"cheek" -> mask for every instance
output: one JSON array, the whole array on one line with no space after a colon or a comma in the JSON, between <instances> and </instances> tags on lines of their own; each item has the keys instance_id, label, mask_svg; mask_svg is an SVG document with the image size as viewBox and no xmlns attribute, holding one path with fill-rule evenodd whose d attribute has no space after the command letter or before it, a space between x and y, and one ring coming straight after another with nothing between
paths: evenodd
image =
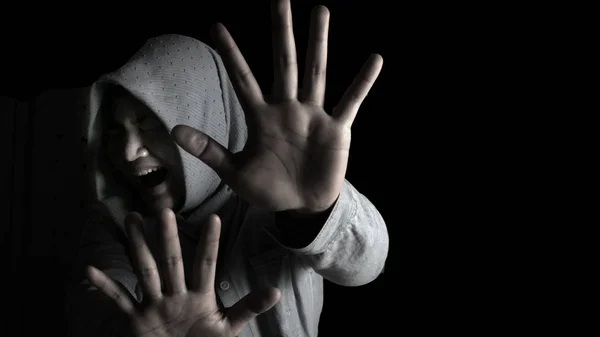
<instances>
[{"instance_id":1,"label":"cheek","mask_svg":"<svg viewBox=\"0 0 600 337\"><path fill-rule=\"evenodd\" d=\"M153 153L157 157L161 159L164 163L171 167L180 166L180 158L179 151L176 145L170 135L161 133L160 135L155 135L155 137L149 137L146 142L148 146L149 151Z\"/></svg>"},{"instance_id":2,"label":"cheek","mask_svg":"<svg viewBox=\"0 0 600 337\"><path fill-rule=\"evenodd\" d=\"M108 144L107 149L107 153L110 164L117 168L118 170L123 171L124 163L123 152L124 152L121 148L118 143L114 142Z\"/></svg>"}]
</instances>

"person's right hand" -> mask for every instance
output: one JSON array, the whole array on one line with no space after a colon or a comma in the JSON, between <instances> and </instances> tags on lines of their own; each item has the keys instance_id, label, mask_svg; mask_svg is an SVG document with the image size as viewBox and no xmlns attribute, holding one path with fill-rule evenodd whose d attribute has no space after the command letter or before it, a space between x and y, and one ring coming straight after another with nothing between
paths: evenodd
<instances>
[{"instance_id":1,"label":"person's right hand","mask_svg":"<svg viewBox=\"0 0 600 337\"><path fill-rule=\"evenodd\" d=\"M211 215L204 229L204 234L198 245L193 271L193 284L188 288L185 283L184 270L175 216L171 210L165 209L161 215L163 255L162 260L164 268L164 290L161 290L161 281L156 263L144 238L142 217L136 213L130 213L126 219L126 230L131 244L133 264L144 295L142 303L138 304L123 288L101 271L91 266L87 268L90 282L113 300L129 319L131 334L137 337L235 337L250 320L273 307L279 301L280 293L277 288L269 288L249 294L224 312L218 307L214 288L216 263L220 236L220 219L215 215Z\"/></svg>"}]
</instances>

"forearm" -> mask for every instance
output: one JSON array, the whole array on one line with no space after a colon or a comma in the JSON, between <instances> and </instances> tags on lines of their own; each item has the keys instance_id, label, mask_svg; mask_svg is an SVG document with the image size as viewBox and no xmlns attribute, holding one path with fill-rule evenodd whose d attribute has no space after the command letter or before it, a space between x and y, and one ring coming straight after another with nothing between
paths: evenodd
<instances>
[{"instance_id":1,"label":"forearm","mask_svg":"<svg viewBox=\"0 0 600 337\"><path fill-rule=\"evenodd\" d=\"M71 287L67 297L67 315L69 330L72 337L129 337L124 315L112 299L107 296L90 283L81 271L76 279L76 285ZM131 267L120 254L108 254L100 258L95 259L93 265L97 265L106 275L112 279L135 301L137 297L137 280L131 271ZM110 259L113 268L106 267ZM83 266L75 270L84 270Z\"/></svg>"},{"instance_id":2,"label":"forearm","mask_svg":"<svg viewBox=\"0 0 600 337\"><path fill-rule=\"evenodd\" d=\"M382 272L389 248L389 239L386 225L380 214L372 203L355 189L350 183L346 181L341 194L325 220L319 225L307 220L305 228L300 221L287 225L277 225L280 230L279 235L274 235L278 241L298 255L317 272L330 281L344 286L358 286L371 282ZM276 215L275 221L282 221L282 217ZM292 240L296 247L289 245ZM301 242L306 245L298 247Z\"/></svg>"},{"instance_id":3,"label":"forearm","mask_svg":"<svg viewBox=\"0 0 600 337\"><path fill-rule=\"evenodd\" d=\"M90 284L85 273L86 267L91 265L101 270L108 276L114 280L136 299L136 290L137 280L127 254L125 245L126 239L123 233L102 213L92 213L85 223L80 246L71 271L67 301L67 313L68 325L71 336L108 337L127 336L124 330L123 317L114 302Z\"/></svg>"},{"instance_id":4,"label":"forearm","mask_svg":"<svg viewBox=\"0 0 600 337\"><path fill-rule=\"evenodd\" d=\"M275 215L275 224L280 234L280 242L285 246L297 249L305 247L315 240L317 236L322 230L328 219L337 201L337 199L335 204L325 211L318 214L302 215L290 212L277 212Z\"/></svg>"},{"instance_id":5,"label":"forearm","mask_svg":"<svg viewBox=\"0 0 600 337\"><path fill-rule=\"evenodd\" d=\"M104 294L97 290L89 290L87 286L82 285L69 294L67 317L68 321L69 335L75 337L129 337L129 332L126 324L125 317L120 311L113 301Z\"/></svg>"}]
</instances>

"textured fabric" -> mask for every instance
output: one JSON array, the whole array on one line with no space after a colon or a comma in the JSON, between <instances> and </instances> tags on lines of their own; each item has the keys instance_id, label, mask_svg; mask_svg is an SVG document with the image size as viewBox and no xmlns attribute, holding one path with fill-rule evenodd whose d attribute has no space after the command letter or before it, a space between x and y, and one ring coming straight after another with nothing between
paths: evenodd
<instances>
[{"instance_id":1,"label":"textured fabric","mask_svg":"<svg viewBox=\"0 0 600 337\"><path fill-rule=\"evenodd\" d=\"M389 241L385 222L373 204L346 180L339 197L321 228L308 245L298 248L287 247L281 238L288 236L280 231L285 227L275 223L275 213L250 205L223 186L196 159L192 158L186 164L187 195L186 208L192 210L192 216L179 215L178 220L179 232L185 270L191 271L202 219L207 212L217 212L223 222L215 287L220 305L230 307L251 292L267 285L279 287L282 295L280 300L272 309L252 320L240 333L240 337L268 337L283 336L316 337L323 304L323 279L345 286L357 286L369 283L382 272L388 253ZM86 222L75 269L74 287L69 298L69 317L72 322L77 322L76 335L91 337L98 336L114 336L106 325L111 325L114 314L109 304L98 300L97 291L90 288L83 275L83 266L91 264L97 266L123 285L138 301L143 300L127 254L127 240L116 223L123 219L114 215L128 209L124 192L111 187L109 178L98 169L95 181L99 200L94 213ZM145 60L160 60L161 64L181 61L181 55L167 50L187 50L176 44L182 41L193 50L192 46L197 45L199 55L210 55L214 64L203 72L198 73L196 81L211 81L222 93L213 95L215 102L204 109L185 112L200 114L214 112L213 117L206 119L197 115L195 125L235 151L246 137L245 128L239 127L237 136L233 125L243 120L224 71L214 70L221 81L210 80L211 69L221 69L221 62L216 54L203 44L184 37L169 36L150 40L171 43L171 49L160 49L168 58L151 48L154 54L137 54L122 70L103 77L93 88L92 96L96 101L101 93L101 83L117 80L128 85L129 90L142 99L171 127L179 122L177 110L195 104L193 100L177 100L183 92L163 94L164 83L156 84L154 78L169 75L158 72L139 83L128 79L132 77L142 64L152 74ZM197 170L207 177L210 188L206 189L192 170ZM90 132L91 150L96 145L98 128L93 127ZM146 223L150 239L156 235L155 224ZM200 83L197 90L210 92L214 87ZM228 120L219 113L221 107L230 113ZM205 197L210 197L195 208L190 199L200 203ZM173 118L163 112L164 107L170 108ZM152 251L156 254L156 242L149 242ZM207 97L195 95L194 99L202 101ZM226 128L220 131L213 129L210 125ZM183 77L170 75L183 81L191 81ZM186 280L190 281L191 273L186 272ZM158 99L150 92L158 90ZM201 190L197 193L193 192L194 187Z\"/></svg>"},{"instance_id":2,"label":"textured fabric","mask_svg":"<svg viewBox=\"0 0 600 337\"><path fill-rule=\"evenodd\" d=\"M88 140L88 155L93 173L92 188L98 200L105 204L117 222L122 226L125 215L132 207L130 194L113 181L107 163L101 155L101 147L102 119L99 115L104 91L107 84L116 84L124 88L156 113L169 131L179 123L199 129L233 152L242 150L247 137L247 131L243 113L220 57L212 48L197 40L186 36L169 34L151 39L121 68L100 78L91 88L89 114L86 119ZM206 216L220 208L230 195L229 189L221 183L220 179L212 169L179 147L186 184L185 204L179 212L191 212L191 219L193 223L204 220Z\"/></svg>"}]
</instances>

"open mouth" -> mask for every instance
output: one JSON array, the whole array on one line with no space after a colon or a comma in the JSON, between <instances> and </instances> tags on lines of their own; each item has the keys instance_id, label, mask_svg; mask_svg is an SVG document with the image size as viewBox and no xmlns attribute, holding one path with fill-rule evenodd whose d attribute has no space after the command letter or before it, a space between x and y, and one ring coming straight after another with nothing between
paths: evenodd
<instances>
[{"instance_id":1,"label":"open mouth","mask_svg":"<svg viewBox=\"0 0 600 337\"><path fill-rule=\"evenodd\" d=\"M149 189L157 186L164 182L166 178L167 174L167 169L161 167L154 171L138 177L139 180L141 185Z\"/></svg>"}]
</instances>

